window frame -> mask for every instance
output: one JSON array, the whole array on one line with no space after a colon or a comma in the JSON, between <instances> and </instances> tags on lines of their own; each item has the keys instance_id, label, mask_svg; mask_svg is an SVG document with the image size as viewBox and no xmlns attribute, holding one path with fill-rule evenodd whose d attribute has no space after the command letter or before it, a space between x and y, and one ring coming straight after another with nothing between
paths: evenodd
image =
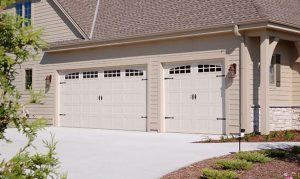
<instances>
[{"instance_id":1,"label":"window frame","mask_svg":"<svg viewBox=\"0 0 300 179\"><path fill-rule=\"evenodd\" d=\"M191 74L192 70L192 66L190 65L183 65L181 66L177 66L169 69L168 72L169 75L173 75L186 74Z\"/></svg>"},{"instance_id":2,"label":"window frame","mask_svg":"<svg viewBox=\"0 0 300 179\"><path fill-rule=\"evenodd\" d=\"M25 26L31 25L32 17L32 2L30 0L26 0L23 5L24 5L24 17L27 21L26 23L25 21Z\"/></svg>"},{"instance_id":3,"label":"window frame","mask_svg":"<svg viewBox=\"0 0 300 179\"><path fill-rule=\"evenodd\" d=\"M29 69L25 69L25 89L28 90L31 88L32 88L33 84L33 69L31 68L27 68ZM27 73L30 72L30 74Z\"/></svg>"},{"instance_id":4,"label":"window frame","mask_svg":"<svg viewBox=\"0 0 300 179\"><path fill-rule=\"evenodd\" d=\"M111 70L105 70L103 73L103 77L106 78L120 78L121 76L121 70L115 69Z\"/></svg>"},{"instance_id":5,"label":"window frame","mask_svg":"<svg viewBox=\"0 0 300 179\"><path fill-rule=\"evenodd\" d=\"M80 78L80 73L78 72L71 72L73 73L68 73L64 75L64 79L67 80L79 80Z\"/></svg>"},{"instance_id":6,"label":"window frame","mask_svg":"<svg viewBox=\"0 0 300 179\"><path fill-rule=\"evenodd\" d=\"M25 19L27 21L23 24L26 26L32 25L32 2L31 0L28 0L24 1L15 3L15 13L16 15L21 17Z\"/></svg>"},{"instance_id":7,"label":"window frame","mask_svg":"<svg viewBox=\"0 0 300 179\"><path fill-rule=\"evenodd\" d=\"M272 57L271 62L269 68L269 83L271 86L280 87L281 85L281 54L273 54Z\"/></svg>"}]
</instances>

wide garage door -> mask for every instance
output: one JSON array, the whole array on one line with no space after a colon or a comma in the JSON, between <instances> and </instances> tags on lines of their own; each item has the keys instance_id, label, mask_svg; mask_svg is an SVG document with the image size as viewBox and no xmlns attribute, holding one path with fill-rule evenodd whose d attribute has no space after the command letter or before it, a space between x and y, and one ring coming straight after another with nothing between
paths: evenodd
<instances>
[{"instance_id":1,"label":"wide garage door","mask_svg":"<svg viewBox=\"0 0 300 179\"><path fill-rule=\"evenodd\" d=\"M62 73L60 83L60 126L69 127L82 127L91 128L114 129L127 130L146 131L146 71L142 68L117 68L88 70L76 70Z\"/></svg>"},{"instance_id":2,"label":"wide garage door","mask_svg":"<svg viewBox=\"0 0 300 179\"><path fill-rule=\"evenodd\" d=\"M223 65L220 63L212 63L200 63L176 65L165 65L165 112L166 132L192 133L222 134L225 132L224 103L224 84Z\"/></svg>"}]
</instances>

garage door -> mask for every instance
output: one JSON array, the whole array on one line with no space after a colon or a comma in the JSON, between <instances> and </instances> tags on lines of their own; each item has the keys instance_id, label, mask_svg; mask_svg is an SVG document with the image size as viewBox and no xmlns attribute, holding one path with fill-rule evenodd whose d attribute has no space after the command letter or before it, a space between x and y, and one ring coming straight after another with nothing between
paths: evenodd
<instances>
[{"instance_id":1,"label":"garage door","mask_svg":"<svg viewBox=\"0 0 300 179\"><path fill-rule=\"evenodd\" d=\"M60 126L71 127L79 127L96 128L129 130L146 131L146 71L142 68L126 68L124 69L114 68L112 69L103 69L67 72L61 75L60 90Z\"/></svg>"},{"instance_id":2,"label":"garage door","mask_svg":"<svg viewBox=\"0 0 300 179\"><path fill-rule=\"evenodd\" d=\"M224 81L223 68L222 64L216 63L212 64L208 63L196 63L198 64L169 65L165 67L165 112L166 132L193 133L223 134L225 125L224 110Z\"/></svg>"}]
</instances>

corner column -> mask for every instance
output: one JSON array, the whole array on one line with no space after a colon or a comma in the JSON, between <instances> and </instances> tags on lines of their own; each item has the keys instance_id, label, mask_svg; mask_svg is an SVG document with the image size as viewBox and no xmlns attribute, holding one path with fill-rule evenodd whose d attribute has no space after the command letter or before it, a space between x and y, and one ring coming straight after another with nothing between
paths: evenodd
<instances>
[{"instance_id":1,"label":"corner column","mask_svg":"<svg viewBox=\"0 0 300 179\"><path fill-rule=\"evenodd\" d=\"M269 70L272 57L274 51L280 39L276 38L275 37L271 44L269 35L266 32L261 35L260 40L260 92L259 100L260 106L260 132L263 134L269 134L270 132L270 123L269 106L270 108L269 101L270 101L269 96Z\"/></svg>"},{"instance_id":2,"label":"corner column","mask_svg":"<svg viewBox=\"0 0 300 179\"><path fill-rule=\"evenodd\" d=\"M260 103L260 130L262 134L269 134L270 130L269 125L269 98L269 69L270 63L268 51L269 45L269 36L265 34L263 34L260 38L260 91L259 89L260 93L259 99Z\"/></svg>"},{"instance_id":3,"label":"corner column","mask_svg":"<svg viewBox=\"0 0 300 179\"><path fill-rule=\"evenodd\" d=\"M241 43L241 51L240 68L241 80L240 84L240 88L241 92L240 91L241 98L240 96L241 102L241 115L240 119L241 121L241 127L246 130L246 133L251 133L251 127L249 98L250 90L250 78L249 72L250 60L250 56L247 43L249 43L249 37L244 37L243 41Z\"/></svg>"}]
</instances>

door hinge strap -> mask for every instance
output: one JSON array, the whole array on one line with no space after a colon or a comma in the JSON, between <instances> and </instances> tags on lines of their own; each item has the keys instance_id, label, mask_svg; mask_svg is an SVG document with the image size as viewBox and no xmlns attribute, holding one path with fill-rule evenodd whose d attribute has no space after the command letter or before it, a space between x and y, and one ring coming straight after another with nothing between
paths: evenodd
<instances>
[{"instance_id":1,"label":"door hinge strap","mask_svg":"<svg viewBox=\"0 0 300 179\"><path fill-rule=\"evenodd\" d=\"M147 81L149 79L142 79L142 81Z\"/></svg>"},{"instance_id":2,"label":"door hinge strap","mask_svg":"<svg viewBox=\"0 0 300 179\"><path fill-rule=\"evenodd\" d=\"M66 116L66 114L58 114L61 116Z\"/></svg>"},{"instance_id":3,"label":"door hinge strap","mask_svg":"<svg viewBox=\"0 0 300 179\"><path fill-rule=\"evenodd\" d=\"M225 77L225 75L216 75L216 77Z\"/></svg>"},{"instance_id":4,"label":"door hinge strap","mask_svg":"<svg viewBox=\"0 0 300 179\"><path fill-rule=\"evenodd\" d=\"M217 118L217 120L226 120L226 118Z\"/></svg>"},{"instance_id":5,"label":"door hinge strap","mask_svg":"<svg viewBox=\"0 0 300 179\"><path fill-rule=\"evenodd\" d=\"M174 117L165 117L165 119L174 119Z\"/></svg>"},{"instance_id":6,"label":"door hinge strap","mask_svg":"<svg viewBox=\"0 0 300 179\"><path fill-rule=\"evenodd\" d=\"M66 84L66 82L60 82L60 84Z\"/></svg>"},{"instance_id":7,"label":"door hinge strap","mask_svg":"<svg viewBox=\"0 0 300 179\"><path fill-rule=\"evenodd\" d=\"M163 78L166 80L171 80L175 78L172 77L170 78Z\"/></svg>"},{"instance_id":8,"label":"door hinge strap","mask_svg":"<svg viewBox=\"0 0 300 179\"><path fill-rule=\"evenodd\" d=\"M140 117L143 119L147 119L149 117L145 116Z\"/></svg>"}]
</instances>

